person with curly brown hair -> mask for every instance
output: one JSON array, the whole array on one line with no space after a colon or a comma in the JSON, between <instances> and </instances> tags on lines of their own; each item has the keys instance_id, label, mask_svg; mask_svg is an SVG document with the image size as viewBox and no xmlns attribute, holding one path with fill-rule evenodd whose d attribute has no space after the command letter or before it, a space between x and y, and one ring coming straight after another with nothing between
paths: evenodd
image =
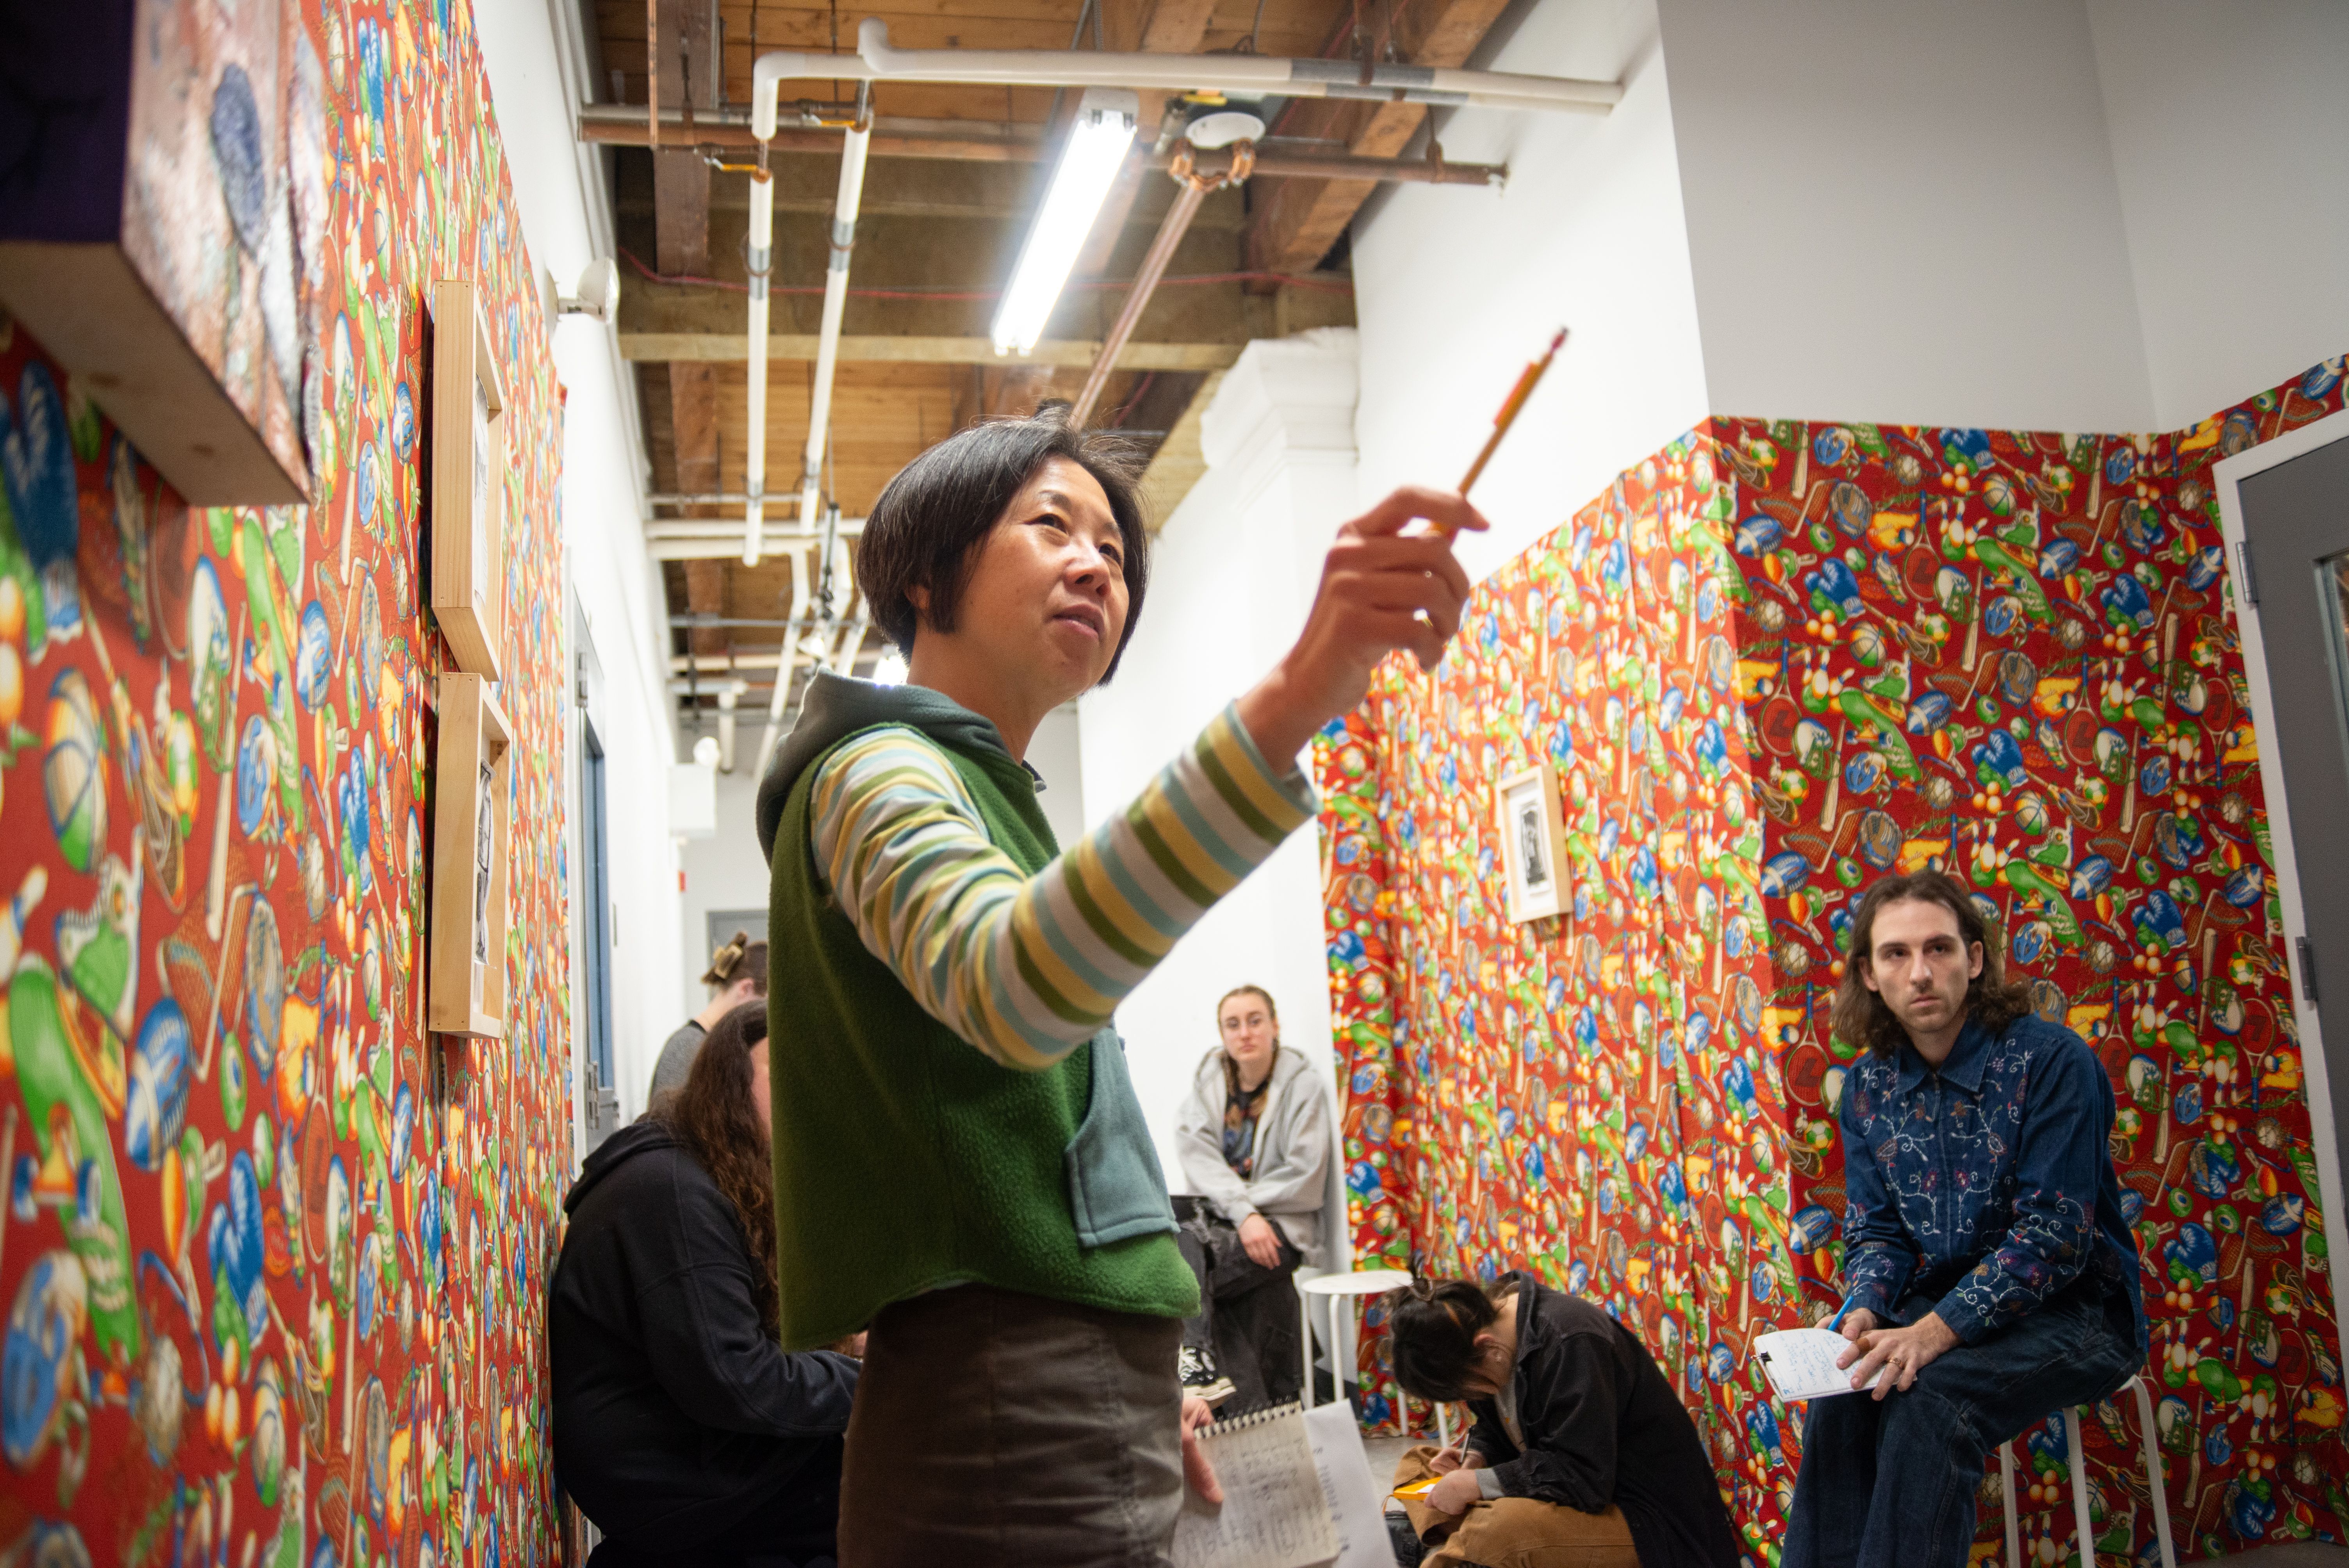
<instances>
[{"instance_id":1,"label":"person with curly brown hair","mask_svg":"<svg viewBox=\"0 0 2349 1568\"><path fill-rule=\"evenodd\" d=\"M570 1224L550 1286L549 1336L554 1404L553 1445L559 1481L605 1535L591 1568L789 1561L803 1568L833 1560L843 1444L860 1370L855 1359L826 1350L791 1354L781 1349L769 1133L770 1113L766 1003L754 1000L717 1018L682 1088L595 1149L565 1201Z\"/></svg>"},{"instance_id":2,"label":"person with curly brown hair","mask_svg":"<svg viewBox=\"0 0 2349 1568\"><path fill-rule=\"evenodd\" d=\"M2108 1398L2143 1363L2147 1345L2136 1244L2108 1147L2116 1098L2103 1067L2076 1033L2033 1014L2027 986L2006 980L1989 921L1997 912L1942 872L1889 876L1868 888L1852 914L1847 965L1833 1006L1835 1037L1860 1049L1838 1100L1847 1206L1842 1274L1848 1298L1832 1324L1852 1344L1839 1357L1858 1393L1810 1400L1782 1568L1965 1564L1976 1532L1976 1496L1988 1454L2055 1410Z\"/></svg>"}]
</instances>

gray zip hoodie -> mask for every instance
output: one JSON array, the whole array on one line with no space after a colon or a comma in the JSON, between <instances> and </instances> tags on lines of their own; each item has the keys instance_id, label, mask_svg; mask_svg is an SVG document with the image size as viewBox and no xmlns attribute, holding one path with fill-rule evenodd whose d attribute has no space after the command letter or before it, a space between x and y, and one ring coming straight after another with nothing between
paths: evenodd
<instances>
[{"instance_id":1,"label":"gray zip hoodie","mask_svg":"<svg viewBox=\"0 0 2349 1568\"><path fill-rule=\"evenodd\" d=\"M1283 1046L1278 1049L1257 1131L1255 1176L1244 1180L1225 1161L1222 1142L1227 1090L1223 1068L1226 1055L1219 1046L1200 1059L1192 1090L1177 1113L1176 1140L1181 1170L1189 1190L1205 1197L1234 1226L1259 1212L1273 1222L1302 1255L1305 1265L1317 1271L1330 1266L1328 1180L1334 1154L1329 1092L1300 1053Z\"/></svg>"}]
</instances>

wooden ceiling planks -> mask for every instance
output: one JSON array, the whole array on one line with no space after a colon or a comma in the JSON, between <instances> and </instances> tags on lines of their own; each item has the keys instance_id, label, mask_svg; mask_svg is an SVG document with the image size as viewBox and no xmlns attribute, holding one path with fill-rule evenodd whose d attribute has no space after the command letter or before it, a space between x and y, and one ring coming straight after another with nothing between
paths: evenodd
<instances>
[{"instance_id":1,"label":"wooden ceiling planks","mask_svg":"<svg viewBox=\"0 0 2349 1568\"><path fill-rule=\"evenodd\" d=\"M899 48L1070 48L1082 0L941 0L879 10L759 3L754 40L751 35L752 5L733 0L719 7L725 45L725 88L728 102L748 102L754 56L765 48L823 53L836 50L854 54L858 25L869 15L884 20ZM1037 125L1048 119L1055 96L1054 90L942 84L876 83L876 107L886 114ZM1264 55L1312 57L1320 53L1336 18L1351 8L1339 0L1266 0L1254 49ZM605 72L617 74L626 103L645 102L645 7L629 0L597 0L596 12ZM1139 45L1161 52L1209 52L1235 49L1248 40L1257 8L1252 0L1220 0L1209 7L1204 26L1185 47L1172 47L1190 33L1187 24ZM790 97L851 98L855 83L842 79L836 94L816 83L786 85ZM1115 24L1108 23L1103 36L1111 48L1138 46L1110 36ZM1092 46L1090 24L1076 47ZM1170 10L1179 0L1159 0L1155 9Z\"/></svg>"},{"instance_id":2,"label":"wooden ceiling planks","mask_svg":"<svg viewBox=\"0 0 2349 1568\"><path fill-rule=\"evenodd\" d=\"M740 360L667 358L711 352L740 334L744 270L745 181L721 172L709 180L704 245L673 232L678 201L657 202L650 155L626 150L614 156L621 244L644 264L668 274L716 280L694 288L665 287L633 273L623 284L623 329L666 346L638 375L657 489L736 491L742 484L745 369ZM874 339L981 339L1049 170L1049 162L952 162L877 158L869 172L852 283L857 290L903 290L902 297L852 296L845 332ZM843 360L834 386L827 488L846 516L864 515L886 481L926 447L978 417L1030 411L1042 397L1071 397L1084 370L980 358L977 364ZM1085 0L893 0L880 12L757 0L692 1L698 23L715 10L719 96L731 107L748 101L754 57L761 50L854 51L858 23L877 15L899 47L1067 49ZM1320 55L1354 0L1102 0L1102 45L1177 53L1252 46L1262 55ZM1177 284L1154 299L1138 340L1171 346L1226 345L1350 317L1350 298L1310 289L1251 299L1237 283ZM774 331L803 337L817 329L837 160L827 152L778 152ZM1074 100L1048 88L881 83L874 95L878 113L1035 134ZM751 568L734 558L663 562L662 574L674 612L754 621L780 618L791 603L792 562L780 555ZM1170 181L1136 169L1123 181L1081 263L1081 276L1129 279L1174 191ZM771 526L792 526L810 401L810 363L780 359L770 368L768 432ZM1190 429L1197 388L1214 378L1199 370L1118 371L1104 392L1102 421ZM1212 196L1170 270L1176 277L1241 271L1264 190ZM644 0L595 0L603 100L642 106L647 94ZM672 652L725 665L747 654L771 664L780 629L703 625L676 638ZM1064 302L1050 335L1074 341L1098 336L1123 300L1121 288L1076 288ZM853 80L786 83L789 98L845 102L856 91ZM676 0L662 0L665 49L688 34ZM746 665L750 705L765 702L764 673ZM1144 139L1156 128L1160 97L1143 104ZM666 106L681 87L672 62L661 92ZM713 687L704 680L697 705L705 724ZM698 510L704 517L740 518L731 506ZM869 635L860 670L878 649Z\"/></svg>"}]
</instances>

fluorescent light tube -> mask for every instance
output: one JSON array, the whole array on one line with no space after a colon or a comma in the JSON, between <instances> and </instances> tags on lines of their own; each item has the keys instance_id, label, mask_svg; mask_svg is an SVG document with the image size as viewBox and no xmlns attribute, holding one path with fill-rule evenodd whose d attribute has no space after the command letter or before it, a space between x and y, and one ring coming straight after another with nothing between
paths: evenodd
<instances>
[{"instance_id":1,"label":"fluorescent light tube","mask_svg":"<svg viewBox=\"0 0 2349 1568\"><path fill-rule=\"evenodd\" d=\"M1041 335L1075 262L1132 145L1138 119L1138 95L1129 90L1093 88L1084 92L1064 143L1046 196L1024 243L1011 282L1003 297L991 330L996 353L1028 355Z\"/></svg>"}]
</instances>

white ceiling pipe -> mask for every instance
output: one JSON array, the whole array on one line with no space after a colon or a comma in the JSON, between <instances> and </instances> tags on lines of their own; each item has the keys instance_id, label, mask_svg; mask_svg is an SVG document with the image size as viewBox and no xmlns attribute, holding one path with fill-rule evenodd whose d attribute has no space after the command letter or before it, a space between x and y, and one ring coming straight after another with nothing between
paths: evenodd
<instances>
[{"instance_id":1,"label":"white ceiling pipe","mask_svg":"<svg viewBox=\"0 0 2349 1568\"><path fill-rule=\"evenodd\" d=\"M719 747L719 771L730 774L733 771L736 759L737 704L748 683L736 681L720 689L718 695L719 708L718 737Z\"/></svg>"},{"instance_id":2,"label":"white ceiling pipe","mask_svg":"<svg viewBox=\"0 0 2349 1568\"><path fill-rule=\"evenodd\" d=\"M852 253L871 138L872 119L867 113L845 135L833 225L812 397L809 431L803 455L799 521L803 531L815 529L821 500L821 481Z\"/></svg>"},{"instance_id":3,"label":"white ceiling pipe","mask_svg":"<svg viewBox=\"0 0 2349 1568\"><path fill-rule=\"evenodd\" d=\"M771 176L763 166L752 173L746 263L749 276L747 417L744 527L741 557L746 564L757 565L762 552L764 480L766 467L768 366L773 198Z\"/></svg>"},{"instance_id":4,"label":"white ceiling pipe","mask_svg":"<svg viewBox=\"0 0 2349 1568\"><path fill-rule=\"evenodd\" d=\"M650 542L719 539L740 541L746 526L742 517L727 518L650 519L645 525L645 537ZM809 543L820 539L822 533L810 534L793 527L769 531L763 535L768 552L776 552L790 545ZM840 527L841 538L859 537L864 519L843 519Z\"/></svg>"},{"instance_id":5,"label":"white ceiling pipe","mask_svg":"<svg viewBox=\"0 0 2349 1568\"><path fill-rule=\"evenodd\" d=\"M843 625L834 654L828 665L833 673L843 676L852 675L854 665L862 649L865 634L870 624L865 615L860 613Z\"/></svg>"},{"instance_id":6,"label":"white ceiling pipe","mask_svg":"<svg viewBox=\"0 0 2349 1568\"><path fill-rule=\"evenodd\" d=\"M1367 81L1362 62L1230 54L1188 55L1063 50L894 49L889 44L886 22L869 16L858 29L859 52L874 79L1039 87L1110 87L1255 93L1288 97L1343 98L1485 107L1606 113L1623 96L1620 83L1387 63L1369 65ZM841 74L820 64L836 57L800 56L815 76Z\"/></svg>"},{"instance_id":7,"label":"white ceiling pipe","mask_svg":"<svg viewBox=\"0 0 2349 1568\"><path fill-rule=\"evenodd\" d=\"M765 727L759 748L756 773L763 780L769 760L782 734L782 718L799 655L800 636L787 636L781 651ZM821 542L800 545L793 551L791 603L786 615L794 623L803 623L809 613L812 593L810 566L813 555L821 547Z\"/></svg>"},{"instance_id":8,"label":"white ceiling pipe","mask_svg":"<svg viewBox=\"0 0 2349 1568\"><path fill-rule=\"evenodd\" d=\"M779 102L778 83L786 80L868 80L876 74L858 56L768 50L755 58L750 102L750 127L753 137L761 142L771 140L778 128Z\"/></svg>"}]
</instances>

